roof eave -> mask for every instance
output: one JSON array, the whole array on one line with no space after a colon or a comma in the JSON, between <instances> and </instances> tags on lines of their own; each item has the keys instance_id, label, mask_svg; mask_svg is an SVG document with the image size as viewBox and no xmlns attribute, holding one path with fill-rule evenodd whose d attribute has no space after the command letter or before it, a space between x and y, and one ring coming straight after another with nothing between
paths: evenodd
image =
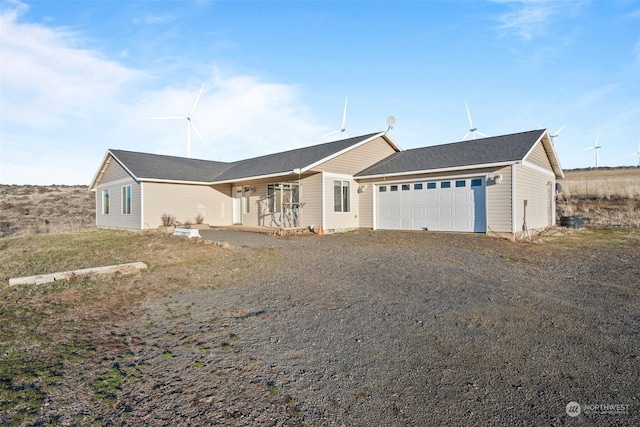
<instances>
[{"instance_id":1,"label":"roof eave","mask_svg":"<svg viewBox=\"0 0 640 427\"><path fill-rule=\"evenodd\" d=\"M98 182L102 176L107 165L107 161L109 157L113 158L117 162L134 180L139 181L138 177L129 170L117 157L109 148L103 157L103 161L101 162L101 166L96 174L93 179L89 187L89 191L95 191L97 186Z\"/></svg>"},{"instance_id":2,"label":"roof eave","mask_svg":"<svg viewBox=\"0 0 640 427\"><path fill-rule=\"evenodd\" d=\"M550 134L546 128L544 131L528 151L523 158L523 160L527 158L535 148L538 143L542 143L546 154L547 154L550 164L557 179L564 179L564 173L562 168L556 151L551 140Z\"/></svg>"},{"instance_id":3,"label":"roof eave","mask_svg":"<svg viewBox=\"0 0 640 427\"><path fill-rule=\"evenodd\" d=\"M238 182L249 181L253 181L257 180L273 178L277 177L293 175L293 174L298 175L298 173L293 171L279 172L270 174L251 176L247 176L230 179L219 181L214 181L209 184L213 185L218 184L229 184ZM301 169L300 174L301 174L307 171L307 169Z\"/></svg>"},{"instance_id":4,"label":"roof eave","mask_svg":"<svg viewBox=\"0 0 640 427\"><path fill-rule=\"evenodd\" d=\"M181 180L171 179L149 178L141 178L137 180L140 182L170 183L173 184L197 185L209 186L215 184L215 182L201 181L195 181Z\"/></svg>"},{"instance_id":5,"label":"roof eave","mask_svg":"<svg viewBox=\"0 0 640 427\"><path fill-rule=\"evenodd\" d=\"M462 170L481 169L487 168L509 166L514 164L518 164L521 160L513 160L511 161L481 164L476 164L443 168L407 171L368 175L356 175L354 179L371 179L391 177L412 175L429 174Z\"/></svg>"}]
</instances>

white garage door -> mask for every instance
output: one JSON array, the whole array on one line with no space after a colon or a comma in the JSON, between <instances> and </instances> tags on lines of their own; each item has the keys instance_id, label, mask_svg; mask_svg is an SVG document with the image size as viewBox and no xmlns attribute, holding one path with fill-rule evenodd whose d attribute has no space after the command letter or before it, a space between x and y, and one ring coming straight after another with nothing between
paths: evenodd
<instances>
[{"instance_id":1,"label":"white garage door","mask_svg":"<svg viewBox=\"0 0 640 427\"><path fill-rule=\"evenodd\" d=\"M484 178L459 179L431 181L378 185L377 190L377 229L414 230L426 229L436 231L486 232L486 211L485 182Z\"/></svg>"}]
</instances>

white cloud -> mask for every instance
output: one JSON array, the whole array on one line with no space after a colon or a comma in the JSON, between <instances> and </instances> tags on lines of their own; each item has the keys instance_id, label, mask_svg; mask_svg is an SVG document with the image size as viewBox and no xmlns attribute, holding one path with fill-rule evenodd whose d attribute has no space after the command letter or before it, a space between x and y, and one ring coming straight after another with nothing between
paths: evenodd
<instances>
[{"instance_id":1,"label":"white cloud","mask_svg":"<svg viewBox=\"0 0 640 427\"><path fill-rule=\"evenodd\" d=\"M0 11L0 48L2 56L0 73L0 183L53 184L88 184L108 147L176 155L186 155L186 124L175 121L150 121L147 117L162 115L183 115L188 112L203 81L207 81L206 89L192 118L211 147L207 150L193 134L193 157L230 161L317 143L316 137L323 133L302 100L301 89L295 85L269 82L253 75L236 75L232 72L222 72L210 65L203 71L205 63L179 87L161 81L156 71L131 69L97 51L84 47L89 44L76 30L23 22L27 9L22 3L12 3L13 7ZM173 84L185 78L184 73L170 77Z\"/></svg>"},{"instance_id":2,"label":"white cloud","mask_svg":"<svg viewBox=\"0 0 640 427\"><path fill-rule=\"evenodd\" d=\"M35 24L20 23L18 17L27 9L20 8L0 14L0 47L2 54L2 63L0 67L0 76L3 89L0 104L3 122L21 123L28 119L30 126L41 128L50 128L62 125L69 119L86 119L96 112L99 106L109 102L120 93L124 85L142 77L144 73L126 68L115 62L102 58L98 52L75 47L81 43L79 35L66 28L50 28Z\"/></svg>"},{"instance_id":3,"label":"white cloud","mask_svg":"<svg viewBox=\"0 0 640 427\"><path fill-rule=\"evenodd\" d=\"M267 82L252 76L238 76L226 75L214 69L192 118L194 123L209 145L209 149L205 148L197 136L192 134L192 155L217 160L229 161L256 156L310 144L321 132L320 126L314 125L310 112L300 100L300 90L296 86ZM186 115L192 106L199 89L199 84L194 82L191 86L179 89L168 88L147 95L136 108L138 114L148 117L175 115ZM143 120L138 123L146 128L140 131L155 135L151 138L156 142L156 150L184 156L186 149L186 124L177 120L156 121Z\"/></svg>"},{"instance_id":4,"label":"white cloud","mask_svg":"<svg viewBox=\"0 0 640 427\"><path fill-rule=\"evenodd\" d=\"M528 41L536 37L545 33L549 19L555 14L554 10L547 2L537 1L524 1L520 2L516 2L518 7L510 11L500 15L498 19L500 23L499 28L508 32L516 35Z\"/></svg>"},{"instance_id":5,"label":"white cloud","mask_svg":"<svg viewBox=\"0 0 640 427\"><path fill-rule=\"evenodd\" d=\"M172 22L176 19L172 16L167 14L163 15L154 15L148 14L137 18L134 18L133 22L137 24L141 23L144 24L162 24Z\"/></svg>"}]
</instances>

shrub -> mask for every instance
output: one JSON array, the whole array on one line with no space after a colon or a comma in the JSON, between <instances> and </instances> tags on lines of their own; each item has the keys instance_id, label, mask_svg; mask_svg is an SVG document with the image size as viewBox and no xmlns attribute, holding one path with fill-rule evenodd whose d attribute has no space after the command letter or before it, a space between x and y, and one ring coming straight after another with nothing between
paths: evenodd
<instances>
[{"instance_id":1,"label":"shrub","mask_svg":"<svg viewBox=\"0 0 640 427\"><path fill-rule=\"evenodd\" d=\"M175 215L171 215L166 213L163 213L161 218L162 222L162 225L165 226L169 227L170 226L174 226L176 218Z\"/></svg>"},{"instance_id":2,"label":"shrub","mask_svg":"<svg viewBox=\"0 0 640 427\"><path fill-rule=\"evenodd\" d=\"M198 213L195 218L196 225L197 224L201 224L203 223L205 218L203 214L202 213Z\"/></svg>"}]
</instances>

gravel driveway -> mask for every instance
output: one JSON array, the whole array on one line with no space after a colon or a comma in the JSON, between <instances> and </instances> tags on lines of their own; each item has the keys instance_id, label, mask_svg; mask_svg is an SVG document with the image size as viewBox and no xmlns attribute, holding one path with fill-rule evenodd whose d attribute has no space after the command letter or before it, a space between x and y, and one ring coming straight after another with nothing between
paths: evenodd
<instances>
[{"instance_id":1,"label":"gravel driveway","mask_svg":"<svg viewBox=\"0 0 640 427\"><path fill-rule=\"evenodd\" d=\"M186 290L146 304L142 319L118 327L130 336L130 356L141 368L140 378L126 385L106 423L118 425L337 425L360 426L487 425L638 425L640 419L640 242L637 237L625 243L594 245L546 243L512 243L480 235L365 231L325 236L278 238L255 233L217 232L208 237L246 247L239 252L238 269L260 256L270 258L265 266L232 287ZM566 405L573 401L580 403L582 412L575 418L567 414Z\"/></svg>"}]
</instances>

